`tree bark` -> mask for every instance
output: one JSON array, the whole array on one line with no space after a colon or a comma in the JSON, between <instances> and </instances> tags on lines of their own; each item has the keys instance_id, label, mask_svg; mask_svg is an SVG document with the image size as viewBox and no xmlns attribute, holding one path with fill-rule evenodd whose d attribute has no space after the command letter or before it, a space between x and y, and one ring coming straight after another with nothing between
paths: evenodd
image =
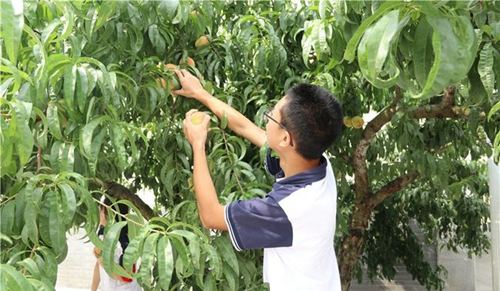
<instances>
[{"instance_id":1,"label":"tree bark","mask_svg":"<svg viewBox=\"0 0 500 291\"><path fill-rule=\"evenodd\" d=\"M115 182L107 182L105 186L107 193L116 200L120 200L124 199L129 201L136 206L146 220L150 220L155 215L152 209L140 198L136 195L132 193L129 189Z\"/></svg>"}]
</instances>

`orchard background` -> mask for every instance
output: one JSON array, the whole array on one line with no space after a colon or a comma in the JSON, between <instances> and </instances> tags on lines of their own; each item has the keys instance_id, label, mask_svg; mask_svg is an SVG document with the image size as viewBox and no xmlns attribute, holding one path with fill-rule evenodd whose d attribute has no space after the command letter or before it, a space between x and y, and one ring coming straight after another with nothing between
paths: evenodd
<instances>
[{"instance_id":1,"label":"orchard background","mask_svg":"<svg viewBox=\"0 0 500 291\"><path fill-rule=\"evenodd\" d=\"M426 235L427 242L451 249L464 248L473 256L489 249L489 209L486 161L489 156L499 160L500 1L204 1L27 1L1 0L0 135L1 290L54 290L58 265L66 258L68 231L84 228L92 244L102 248L106 270L124 273L112 260L120 229L127 223L132 239L124 258L125 269L130 270L133 261L142 260L136 277L145 290L263 290L261 251L235 252L226 233L201 228L191 187L191 150L182 133L181 122L188 109L207 110L197 102L170 94L172 71L163 65L170 63L189 69L200 77L206 89L262 126L261 113L273 105L291 86L301 81L322 85L341 99L346 117L341 139L328 151L337 179L339 198L335 242L344 291L348 290L352 280L360 277L363 264L369 278L394 278L396 262L403 262L414 278L430 290L442 290L445 271L440 265L435 270L423 258L422 248L408 223L414 220ZM213 116L207 150L210 168L222 203L266 195L274 181L263 169L263 153L227 129L226 122ZM135 210L125 221L108 226L104 242L96 237L99 198L106 190L114 199L126 201ZM132 194L145 187L156 196L153 210Z\"/></svg>"}]
</instances>

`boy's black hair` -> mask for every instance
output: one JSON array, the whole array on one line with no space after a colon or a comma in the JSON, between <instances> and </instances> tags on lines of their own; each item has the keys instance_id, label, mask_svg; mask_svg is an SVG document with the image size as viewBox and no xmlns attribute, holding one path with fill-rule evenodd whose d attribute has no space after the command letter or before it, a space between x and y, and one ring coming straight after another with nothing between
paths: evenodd
<instances>
[{"instance_id":1,"label":"boy's black hair","mask_svg":"<svg viewBox=\"0 0 500 291\"><path fill-rule=\"evenodd\" d=\"M298 153L307 159L315 159L320 158L324 151L330 147L340 134L343 121L343 116L342 107L338 99L331 93L320 86L311 84L301 83L290 88L286 95L288 100L281 110L281 123L290 131L296 148Z\"/></svg>"}]
</instances>

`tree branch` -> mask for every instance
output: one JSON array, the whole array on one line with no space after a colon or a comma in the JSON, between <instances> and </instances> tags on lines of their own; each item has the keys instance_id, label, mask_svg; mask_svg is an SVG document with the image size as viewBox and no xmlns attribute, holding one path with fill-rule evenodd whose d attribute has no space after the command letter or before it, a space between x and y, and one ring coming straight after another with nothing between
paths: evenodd
<instances>
[{"instance_id":1,"label":"tree branch","mask_svg":"<svg viewBox=\"0 0 500 291\"><path fill-rule=\"evenodd\" d=\"M407 174L399 177L393 180L387 184L375 193L370 197L368 203L370 207L374 208L381 203L387 198L396 192L402 189L417 179L420 174L416 169Z\"/></svg>"},{"instance_id":2,"label":"tree branch","mask_svg":"<svg viewBox=\"0 0 500 291\"><path fill-rule=\"evenodd\" d=\"M400 88L396 86L396 95L391 104L383 110L373 119L369 122L363 131L361 139L355 149L352 161L352 165L354 169L355 181L355 193L357 202L362 202L363 197L367 195L369 191L368 178L366 170L366 153L373 139L383 126L390 121L397 111L396 109L397 103L401 100L402 96Z\"/></svg>"},{"instance_id":3,"label":"tree branch","mask_svg":"<svg viewBox=\"0 0 500 291\"><path fill-rule=\"evenodd\" d=\"M430 119L434 118L441 119L457 119L468 116L470 109L464 106L454 106L455 91L455 87L447 87L444 91L444 95L441 103L432 105L425 106L421 106L417 108L406 113L410 118L421 119ZM485 117L485 114L481 112L480 117L481 119Z\"/></svg>"},{"instance_id":4,"label":"tree branch","mask_svg":"<svg viewBox=\"0 0 500 291\"><path fill-rule=\"evenodd\" d=\"M148 220L155 216L153 211L142 199L135 195L127 188L115 182L107 182L105 186L107 193L112 197L117 200L122 200L120 199L128 200L138 208L144 218Z\"/></svg>"}]
</instances>

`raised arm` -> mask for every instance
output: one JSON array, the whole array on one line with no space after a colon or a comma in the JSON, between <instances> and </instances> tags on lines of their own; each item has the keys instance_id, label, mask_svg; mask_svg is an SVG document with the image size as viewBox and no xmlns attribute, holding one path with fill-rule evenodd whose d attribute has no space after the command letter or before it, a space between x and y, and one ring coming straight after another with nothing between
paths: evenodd
<instances>
[{"instance_id":1,"label":"raised arm","mask_svg":"<svg viewBox=\"0 0 500 291\"><path fill-rule=\"evenodd\" d=\"M182 87L180 90L172 90L172 93L195 99L202 103L220 119L222 118L224 114L227 116L228 124L229 128L255 145L259 147L263 146L267 140L265 131L257 126L250 120L242 114L227 104L213 96L205 90L203 88L199 80L185 69L175 71L178 77Z\"/></svg>"}]
</instances>

